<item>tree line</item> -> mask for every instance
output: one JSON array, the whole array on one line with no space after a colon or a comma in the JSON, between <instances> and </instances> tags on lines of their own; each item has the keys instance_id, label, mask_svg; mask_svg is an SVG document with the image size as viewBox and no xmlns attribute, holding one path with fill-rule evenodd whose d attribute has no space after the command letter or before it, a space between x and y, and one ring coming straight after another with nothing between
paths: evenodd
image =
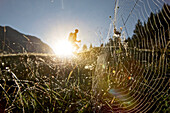
<instances>
[{"instance_id":1,"label":"tree line","mask_svg":"<svg viewBox=\"0 0 170 113\"><path fill-rule=\"evenodd\" d=\"M170 6L168 4L164 4L161 10L157 13L151 13L149 17L148 18L147 22L142 23L140 20L138 20L136 25L135 26L135 30L134 28L133 34L131 38L129 36L126 40L127 43L128 41L128 46L130 47L134 47L142 49L161 49L165 48L170 38L169 34L170 30L169 31L170 16L169 18L170 12Z\"/></svg>"}]
</instances>

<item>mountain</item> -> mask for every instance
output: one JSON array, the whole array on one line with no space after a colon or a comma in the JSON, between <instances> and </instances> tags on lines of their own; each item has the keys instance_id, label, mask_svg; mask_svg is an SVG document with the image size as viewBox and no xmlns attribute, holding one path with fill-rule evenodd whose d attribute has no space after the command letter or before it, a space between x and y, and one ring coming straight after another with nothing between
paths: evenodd
<instances>
[{"instance_id":1,"label":"mountain","mask_svg":"<svg viewBox=\"0 0 170 113\"><path fill-rule=\"evenodd\" d=\"M26 53L24 52L33 53L43 53L52 54L54 53L52 49L46 44L44 43L38 38L37 37L23 34L8 26L0 26L0 53Z\"/></svg>"}]
</instances>

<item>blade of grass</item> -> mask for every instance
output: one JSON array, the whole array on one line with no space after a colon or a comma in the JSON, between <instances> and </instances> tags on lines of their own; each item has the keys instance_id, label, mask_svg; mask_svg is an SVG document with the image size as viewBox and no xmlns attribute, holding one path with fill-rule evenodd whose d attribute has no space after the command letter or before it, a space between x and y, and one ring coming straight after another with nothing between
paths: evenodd
<instances>
[{"instance_id":1,"label":"blade of grass","mask_svg":"<svg viewBox=\"0 0 170 113\"><path fill-rule=\"evenodd\" d=\"M11 104L12 104L12 100L6 91L0 83L0 86L4 92L6 96L10 103Z\"/></svg>"},{"instance_id":2,"label":"blade of grass","mask_svg":"<svg viewBox=\"0 0 170 113\"><path fill-rule=\"evenodd\" d=\"M83 113L83 110L87 108L89 104L89 101L87 104L82 107L78 113Z\"/></svg>"},{"instance_id":3,"label":"blade of grass","mask_svg":"<svg viewBox=\"0 0 170 113\"><path fill-rule=\"evenodd\" d=\"M35 98L34 97L27 89L26 91L27 93L40 105L44 111L46 111L39 101ZM23 87L26 89L25 87L17 77L12 71L11 72L13 76L22 86Z\"/></svg>"},{"instance_id":4,"label":"blade of grass","mask_svg":"<svg viewBox=\"0 0 170 113\"><path fill-rule=\"evenodd\" d=\"M71 72L70 71L69 75L67 79L66 85L66 87L72 74L74 70L77 66L75 66Z\"/></svg>"}]
</instances>

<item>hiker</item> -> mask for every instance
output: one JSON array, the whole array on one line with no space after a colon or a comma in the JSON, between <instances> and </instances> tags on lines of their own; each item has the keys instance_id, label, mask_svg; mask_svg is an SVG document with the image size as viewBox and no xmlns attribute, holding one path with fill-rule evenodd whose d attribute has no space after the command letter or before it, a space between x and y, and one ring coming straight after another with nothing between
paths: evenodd
<instances>
[{"instance_id":1,"label":"hiker","mask_svg":"<svg viewBox=\"0 0 170 113\"><path fill-rule=\"evenodd\" d=\"M77 38L78 28L77 30L76 28L74 33L71 32L69 36L68 41L72 43L71 44L75 47L76 47L76 50L80 49L79 48L79 46L75 43L77 42L81 42L81 40L78 41Z\"/></svg>"}]
</instances>

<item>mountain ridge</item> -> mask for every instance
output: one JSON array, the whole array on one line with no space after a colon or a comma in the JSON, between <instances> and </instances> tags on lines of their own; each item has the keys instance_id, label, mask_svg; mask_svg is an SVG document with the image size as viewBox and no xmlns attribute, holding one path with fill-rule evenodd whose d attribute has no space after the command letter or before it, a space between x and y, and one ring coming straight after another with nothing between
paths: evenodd
<instances>
[{"instance_id":1,"label":"mountain ridge","mask_svg":"<svg viewBox=\"0 0 170 113\"><path fill-rule=\"evenodd\" d=\"M27 52L32 53L41 53L54 54L54 52L50 47L50 46L45 43L35 36L30 35L21 33L18 31L9 26L0 26L0 53L23 53Z\"/></svg>"}]
</instances>

